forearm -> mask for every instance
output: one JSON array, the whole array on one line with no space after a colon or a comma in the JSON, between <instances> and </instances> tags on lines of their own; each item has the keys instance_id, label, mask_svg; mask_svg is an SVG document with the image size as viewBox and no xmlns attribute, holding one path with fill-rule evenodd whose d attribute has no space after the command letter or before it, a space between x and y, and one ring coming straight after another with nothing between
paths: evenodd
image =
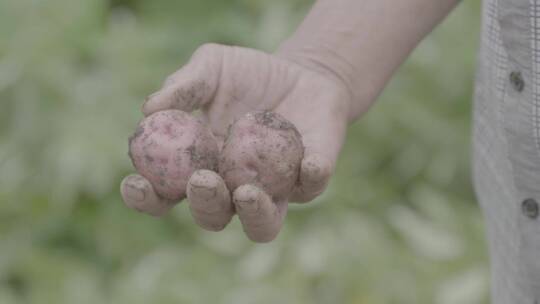
<instances>
[{"instance_id":1,"label":"forearm","mask_svg":"<svg viewBox=\"0 0 540 304\"><path fill-rule=\"evenodd\" d=\"M304 21L293 35L280 46L277 55L328 73L344 83L351 96L351 121L366 111L380 93L394 72L416 46L451 10L460 0L318 0Z\"/></svg>"}]
</instances>

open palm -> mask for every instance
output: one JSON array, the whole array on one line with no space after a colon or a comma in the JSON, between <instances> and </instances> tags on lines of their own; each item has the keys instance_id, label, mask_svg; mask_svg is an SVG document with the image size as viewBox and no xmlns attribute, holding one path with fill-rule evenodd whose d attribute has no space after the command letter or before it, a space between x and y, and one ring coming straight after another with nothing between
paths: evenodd
<instances>
[{"instance_id":1,"label":"open palm","mask_svg":"<svg viewBox=\"0 0 540 304\"><path fill-rule=\"evenodd\" d=\"M308 202L323 192L334 169L336 160L345 136L348 113L349 96L343 86L330 76L282 57L250 49L212 44L206 44L197 50L188 64L169 77L161 89L149 97L141 110L147 116L158 111L169 109L177 109L189 112L200 110L201 118L207 123L218 140L222 143L229 125L244 114L257 110L273 110L293 122L302 135L305 151L298 182L290 201ZM191 212L197 223L205 229L219 231L229 223L234 213L238 214L248 238L260 242L271 241L278 234L287 210L288 201L273 202L269 196L254 185L243 185L236 189L228 189L218 173L206 170L199 170L192 175L187 185L187 194ZM158 216L164 214L176 203L162 199L155 193L151 184L142 176L134 174L124 178L121 190L125 203L132 208Z\"/></svg>"}]
</instances>

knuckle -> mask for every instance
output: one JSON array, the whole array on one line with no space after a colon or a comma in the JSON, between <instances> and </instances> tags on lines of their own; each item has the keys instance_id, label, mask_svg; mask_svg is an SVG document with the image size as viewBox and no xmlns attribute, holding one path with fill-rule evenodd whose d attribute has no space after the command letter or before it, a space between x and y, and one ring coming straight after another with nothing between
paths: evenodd
<instances>
[{"instance_id":1,"label":"knuckle","mask_svg":"<svg viewBox=\"0 0 540 304\"><path fill-rule=\"evenodd\" d=\"M166 88L172 85L176 82L176 78L177 76L176 74L172 74L168 76L167 76L163 83L162 88Z\"/></svg>"},{"instance_id":2,"label":"knuckle","mask_svg":"<svg viewBox=\"0 0 540 304\"><path fill-rule=\"evenodd\" d=\"M213 231L221 231L227 226L230 221L232 217L232 213L226 212L209 212L206 210L199 210L191 209L191 212L196 223L201 227L206 230Z\"/></svg>"},{"instance_id":3,"label":"knuckle","mask_svg":"<svg viewBox=\"0 0 540 304\"><path fill-rule=\"evenodd\" d=\"M194 54L195 57L199 57L214 56L221 54L226 46L220 44L212 43L205 43L198 47Z\"/></svg>"},{"instance_id":4,"label":"knuckle","mask_svg":"<svg viewBox=\"0 0 540 304\"><path fill-rule=\"evenodd\" d=\"M204 229L208 231L215 232L223 231L226 226L226 224L218 223L199 223L199 226Z\"/></svg>"},{"instance_id":5,"label":"knuckle","mask_svg":"<svg viewBox=\"0 0 540 304\"><path fill-rule=\"evenodd\" d=\"M278 235L280 230L276 229L274 230L258 231L254 233L246 232L246 234L251 241L258 243L268 243L276 239L277 235Z\"/></svg>"},{"instance_id":6,"label":"knuckle","mask_svg":"<svg viewBox=\"0 0 540 304\"><path fill-rule=\"evenodd\" d=\"M314 185L310 185L310 188L306 185L300 185L296 190L291 200L297 203L308 203L312 201L321 195L325 191L328 186L328 183L320 183L322 184Z\"/></svg>"}]
</instances>

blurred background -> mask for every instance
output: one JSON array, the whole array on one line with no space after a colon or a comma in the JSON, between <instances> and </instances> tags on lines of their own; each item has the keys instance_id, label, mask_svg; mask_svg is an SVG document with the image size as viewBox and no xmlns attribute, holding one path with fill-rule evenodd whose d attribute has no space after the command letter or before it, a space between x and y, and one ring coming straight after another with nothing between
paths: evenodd
<instances>
[{"instance_id":1,"label":"blurred background","mask_svg":"<svg viewBox=\"0 0 540 304\"><path fill-rule=\"evenodd\" d=\"M24 303L130 303L193 303L232 304L253 303L450 304L487 303L489 286L483 221L470 184L470 112L480 15L480 1L463 1L458 8L415 52L399 72L370 113L352 127L335 175L328 190L315 203L292 207L280 238L271 244L257 245L247 241L236 218L223 233L204 232L194 224L184 203L160 220L124 208L119 195L120 178L133 171L127 152L127 140L141 116L139 109L145 96L157 89L164 78L182 65L199 45L209 41L273 50L299 23L312 1L302 0L109 0L0 0L0 304Z\"/></svg>"}]
</instances>

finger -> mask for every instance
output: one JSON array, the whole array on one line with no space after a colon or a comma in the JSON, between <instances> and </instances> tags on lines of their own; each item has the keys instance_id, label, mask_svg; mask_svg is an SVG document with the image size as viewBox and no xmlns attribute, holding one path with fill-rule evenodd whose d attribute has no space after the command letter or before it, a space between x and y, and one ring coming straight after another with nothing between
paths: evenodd
<instances>
[{"instance_id":1,"label":"finger","mask_svg":"<svg viewBox=\"0 0 540 304\"><path fill-rule=\"evenodd\" d=\"M292 196L291 200L295 202L309 202L322 193L326 188L331 175L332 167L330 161L325 157L319 154L315 153L305 157L302 161L298 183Z\"/></svg>"},{"instance_id":2,"label":"finger","mask_svg":"<svg viewBox=\"0 0 540 304\"><path fill-rule=\"evenodd\" d=\"M125 177L121 184L121 193L124 203L130 208L155 216L161 216L168 212L176 203L159 197L155 192L150 182L143 177L137 174L133 174Z\"/></svg>"},{"instance_id":3,"label":"finger","mask_svg":"<svg viewBox=\"0 0 540 304\"><path fill-rule=\"evenodd\" d=\"M220 176L214 172L209 170L197 170L189 179L187 187L187 195L191 213L198 225L205 229L212 231L220 231L229 223L234 213L234 209L231 201L230 194L224 182Z\"/></svg>"},{"instance_id":4,"label":"finger","mask_svg":"<svg viewBox=\"0 0 540 304\"><path fill-rule=\"evenodd\" d=\"M217 88L221 70L222 55L224 46L213 44L207 44L200 47L193 55L188 64L172 75L167 79L162 89L148 97L142 108L142 112L147 116L158 111L170 109L175 109L190 112L210 102L214 95Z\"/></svg>"},{"instance_id":5,"label":"finger","mask_svg":"<svg viewBox=\"0 0 540 304\"><path fill-rule=\"evenodd\" d=\"M282 226L287 210L287 202L274 203L267 194L255 186L251 185L242 185L235 190L233 194L233 199L236 210L248 238L255 242L268 242L273 240L278 234Z\"/></svg>"}]
</instances>

